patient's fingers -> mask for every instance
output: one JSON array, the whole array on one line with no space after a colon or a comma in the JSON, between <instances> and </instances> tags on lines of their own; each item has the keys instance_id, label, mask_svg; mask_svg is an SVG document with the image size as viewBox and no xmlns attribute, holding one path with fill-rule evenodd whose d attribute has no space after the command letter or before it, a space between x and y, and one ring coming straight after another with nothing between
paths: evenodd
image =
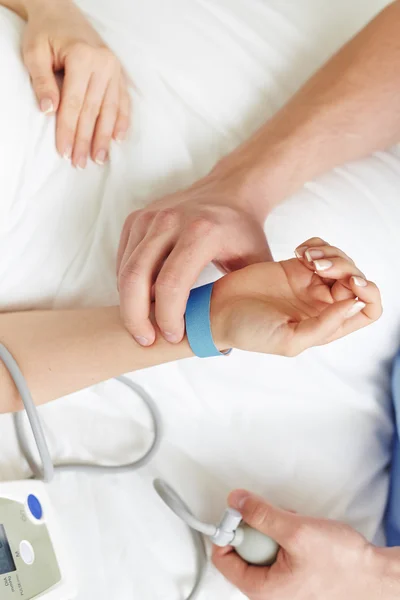
<instances>
[{"instance_id":1,"label":"patient's fingers","mask_svg":"<svg viewBox=\"0 0 400 600\"><path fill-rule=\"evenodd\" d=\"M321 343L324 344L354 332L370 324L381 316L382 312L382 308L380 292L376 285L372 282L364 280L358 277L351 277L349 283L354 295L358 297L357 301L363 305L361 310L357 310L357 304L354 305L356 311L354 315L347 315L345 320L342 325L332 336Z\"/></svg>"},{"instance_id":2,"label":"patient's fingers","mask_svg":"<svg viewBox=\"0 0 400 600\"><path fill-rule=\"evenodd\" d=\"M295 254L298 259L303 258L304 254L307 249L312 247L327 246L330 244L321 238L317 237L313 237L313 238L308 239L295 249Z\"/></svg>"},{"instance_id":3,"label":"patient's fingers","mask_svg":"<svg viewBox=\"0 0 400 600\"><path fill-rule=\"evenodd\" d=\"M338 257L342 257L350 263L355 264L353 260L344 252L337 247L326 244L319 246L309 247L303 251L301 256L297 256L298 249L296 249L296 255L303 264L307 266L313 270L313 264L314 260L320 260L325 258Z\"/></svg>"},{"instance_id":4,"label":"patient's fingers","mask_svg":"<svg viewBox=\"0 0 400 600\"><path fill-rule=\"evenodd\" d=\"M365 277L363 273L355 266L354 261L338 248L327 244L318 246L308 247L304 246L300 251L296 249L295 253L301 263L312 271L316 271L325 281L331 279L339 279L351 275L360 275ZM320 241L318 237L314 241ZM342 297L336 299L345 299Z\"/></svg>"},{"instance_id":5,"label":"patient's fingers","mask_svg":"<svg viewBox=\"0 0 400 600\"><path fill-rule=\"evenodd\" d=\"M339 280L342 279L347 278L352 275L357 275L361 277L364 277L362 272L357 268L355 264L348 261L347 258L334 256L327 258L322 258L311 262L308 266L312 270L325 279Z\"/></svg>"},{"instance_id":6,"label":"patient's fingers","mask_svg":"<svg viewBox=\"0 0 400 600\"><path fill-rule=\"evenodd\" d=\"M358 330L370 324L381 316L382 312L381 296L379 290L375 284L358 276L351 276L349 284L356 299L347 299L330 305L319 315L296 324L291 323L288 327L291 338L286 344L291 355L295 355L312 346L321 345L328 343Z\"/></svg>"},{"instance_id":7,"label":"patient's fingers","mask_svg":"<svg viewBox=\"0 0 400 600\"><path fill-rule=\"evenodd\" d=\"M103 100L97 121L94 134L91 154L93 159L97 164L102 165L107 161L109 154L109 149L117 117L119 104L119 81L114 77L109 82Z\"/></svg>"},{"instance_id":8,"label":"patient's fingers","mask_svg":"<svg viewBox=\"0 0 400 600\"><path fill-rule=\"evenodd\" d=\"M357 268L352 259L338 248L325 243L325 245L304 246L295 251L300 262L310 270L318 273L324 283L331 287L332 298L336 301L340 301L354 297L349 283L349 277L352 275L359 275L365 279L365 275ZM306 243L312 243L319 244L321 238L314 238Z\"/></svg>"},{"instance_id":9,"label":"patient's fingers","mask_svg":"<svg viewBox=\"0 0 400 600\"><path fill-rule=\"evenodd\" d=\"M120 142L125 139L128 130L130 125L131 105L131 101L128 89L128 86L126 78L124 74L121 74L119 87L120 91L119 102L119 109L114 129L113 136L115 140Z\"/></svg>"},{"instance_id":10,"label":"patient's fingers","mask_svg":"<svg viewBox=\"0 0 400 600\"><path fill-rule=\"evenodd\" d=\"M100 73L92 73L90 79L88 87L79 117L76 130L72 160L73 165L83 170L86 167L87 161L96 124L102 105L103 97L107 88L107 77Z\"/></svg>"},{"instance_id":11,"label":"patient's fingers","mask_svg":"<svg viewBox=\"0 0 400 600\"><path fill-rule=\"evenodd\" d=\"M108 158L112 136L122 140L129 125L130 105L126 79L123 75L120 63L113 53L107 48L76 43L67 52L63 65L65 73L61 96L61 102L57 118L57 148L64 157L71 158L74 165L85 169L90 152L94 161L98 164L104 164Z\"/></svg>"},{"instance_id":12,"label":"patient's fingers","mask_svg":"<svg viewBox=\"0 0 400 600\"><path fill-rule=\"evenodd\" d=\"M361 315L362 322L364 323L356 327L354 314L360 315L360 311L365 307L364 303L351 299L332 304L325 308L317 317L311 317L297 323L288 323L289 340L285 340L285 347L288 348L288 354L292 356L298 354L311 347L319 345L323 345L370 323L370 321L365 315ZM353 320L348 332L344 332L343 325L346 320Z\"/></svg>"},{"instance_id":13,"label":"patient's fingers","mask_svg":"<svg viewBox=\"0 0 400 600\"><path fill-rule=\"evenodd\" d=\"M61 101L56 126L56 142L59 153L67 159L71 159L74 146L76 132L80 115L81 113L92 72L90 62L81 60L78 54L72 54L65 60L65 73L62 91Z\"/></svg>"},{"instance_id":14,"label":"patient's fingers","mask_svg":"<svg viewBox=\"0 0 400 600\"><path fill-rule=\"evenodd\" d=\"M338 248L330 245L319 247L309 248L305 251L303 261L307 263L312 265L315 260L326 258L336 257L340 257L344 259L350 263L354 265L354 261L344 252Z\"/></svg>"},{"instance_id":15,"label":"patient's fingers","mask_svg":"<svg viewBox=\"0 0 400 600\"><path fill-rule=\"evenodd\" d=\"M60 99L60 94L53 69L53 58L50 46L46 39L23 43L23 56L25 64L28 69L31 79L33 88L37 98L41 111L45 114L53 114L57 111Z\"/></svg>"},{"instance_id":16,"label":"patient's fingers","mask_svg":"<svg viewBox=\"0 0 400 600\"><path fill-rule=\"evenodd\" d=\"M361 277L352 276L349 283L354 295L358 297L359 300L367 304L361 313L367 317L367 318L373 321L377 320L382 315L382 307L380 291L374 282L368 281Z\"/></svg>"}]
</instances>

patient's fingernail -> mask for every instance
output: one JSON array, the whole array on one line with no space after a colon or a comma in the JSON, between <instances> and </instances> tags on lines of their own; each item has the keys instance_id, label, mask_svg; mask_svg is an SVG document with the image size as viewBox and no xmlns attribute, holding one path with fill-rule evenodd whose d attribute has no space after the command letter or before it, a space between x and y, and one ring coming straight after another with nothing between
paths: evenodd
<instances>
[{"instance_id":1,"label":"patient's fingernail","mask_svg":"<svg viewBox=\"0 0 400 600\"><path fill-rule=\"evenodd\" d=\"M119 144L120 143L125 140L127 132L125 131L120 131L116 134L115 138L115 142L116 140Z\"/></svg>"},{"instance_id":2,"label":"patient's fingernail","mask_svg":"<svg viewBox=\"0 0 400 600\"><path fill-rule=\"evenodd\" d=\"M324 271L330 269L333 265L333 263L331 261L327 260L315 260L314 263L315 269L318 271Z\"/></svg>"},{"instance_id":3,"label":"patient's fingernail","mask_svg":"<svg viewBox=\"0 0 400 600\"><path fill-rule=\"evenodd\" d=\"M40 110L45 114L49 114L54 112L54 106L52 100L49 98L45 98L40 101Z\"/></svg>"},{"instance_id":4,"label":"patient's fingernail","mask_svg":"<svg viewBox=\"0 0 400 600\"><path fill-rule=\"evenodd\" d=\"M324 252L320 250L307 250L305 253L305 257L307 258L308 262L312 262L315 259L320 259L324 257Z\"/></svg>"},{"instance_id":5,"label":"patient's fingernail","mask_svg":"<svg viewBox=\"0 0 400 600\"><path fill-rule=\"evenodd\" d=\"M67 146L65 149L63 156L63 158L67 160L71 160L72 152L72 148L71 146Z\"/></svg>"},{"instance_id":6,"label":"patient's fingernail","mask_svg":"<svg viewBox=\"0 0 400 600\"><path fill-rule=\"evenodd\" d=\"M360 312L365 308L366 305L367 304L361 301L356 301L346 314L346 318L350 318L354 316Z\"/></svg>"},{"instance_id":7,"label":"patient's fingernail","mask_svg":"<svg viewBox=\"0 0 400 600\"><path fill-rule=\"evenodd\" d=\"M80 156L76 164L77 168L80 170L84 170L87 164L87 158L84 156Z\"/></svg>"},{"instance_id":8,"label":"patient's fingernail","mask_svg":"<svg viewBox=\"0 0 400 600\"><path fill-rule=\"evenodd\" d=\"M367 286L367 281L361 277L353 276L351 278L356 286L365 287Z\"/></svg>"},{"instance_id":9,"label":"patient's fingernail","mask_svg":"<svg viewBox=\"0 0 400 600\"><path fill-rule=\"evenodd\" d=\"M103 149L98 151L95 157L95 163L101 166L106 162L107 158L107 151Z\"/></svg>"},{"instance_id":10,"label":"patient's fingernail","mask_svg":"<svg viewBox=\"0 0 400 600\"><path fill-rule=\"evenodd\" d=\"M301 246L295 249L295 254L298 259L303 258L306 250L307 250L307 246Z\"/></svg>"},{"instance_id":11,"label":"patient's fingernail","mask_svg":"<svg viewBox=\"0 0 400 600\"><path fill-rule=\"evenodd\" d=\"M142 346L147 346L149 345L149 341L146 337L142 336L135 336L135 340Z\"/></svg>"},{"instance_id":12,"label":"patient's fingernail","mask_svg":"<svg viewBox=\"0 0 400 600\"><path fill-rule=\"evenodd\" d=\"M175 334L170 332L164 332L163 334L166 340L171 343L176 343L180 340L179 339L178 335Z\"/></svg>"}]
</instances>

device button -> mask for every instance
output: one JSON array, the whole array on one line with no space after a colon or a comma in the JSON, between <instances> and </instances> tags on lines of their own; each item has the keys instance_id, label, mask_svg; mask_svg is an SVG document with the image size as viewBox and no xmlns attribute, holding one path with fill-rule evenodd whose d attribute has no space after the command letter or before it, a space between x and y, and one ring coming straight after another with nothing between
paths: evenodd
<instances>
[{"instance_id":1,"label":"device button","mask_svg":"<svg viewBox=\"0 0 400 600\"><path fill-rule=\"evenodd\" d=\"M42 518L43 514L43 510L40 502L36 496L32 494L31 493L28 497L27 502L29 509L31 513L35 519L39 520Z\"/></svg>"},{"instance_id":2,"label":"device button","mask_svg":"<svg viewBox=\"0 0 400 600\"><path fill-rule=\"evenodd\" d=\"M24 540L20 543L19 549L20 551L20 555L23 561L28 565L32 565L35 559L35 554L32 546L28 541Z\"/></svg>"}]
</instances>

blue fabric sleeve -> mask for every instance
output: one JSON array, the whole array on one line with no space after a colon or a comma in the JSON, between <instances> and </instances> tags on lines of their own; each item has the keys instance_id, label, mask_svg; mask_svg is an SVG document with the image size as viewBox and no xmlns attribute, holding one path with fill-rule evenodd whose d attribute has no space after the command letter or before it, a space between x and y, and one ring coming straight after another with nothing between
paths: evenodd
<instances>
[{"instance_id":1,"label":"blue fabric sleeve","mask_svg":"<svg viewBox=\"0 0 400 600\"><path fill-rule=\"evenodd\" d=\"M400 546L400 354L398 354L395 360L392 377L392 392L395 417L395 429L391 467L391 476L390 487L386 517L386 529L387 545L390 547L396 547Z\"/></svg>"}]
</instances>

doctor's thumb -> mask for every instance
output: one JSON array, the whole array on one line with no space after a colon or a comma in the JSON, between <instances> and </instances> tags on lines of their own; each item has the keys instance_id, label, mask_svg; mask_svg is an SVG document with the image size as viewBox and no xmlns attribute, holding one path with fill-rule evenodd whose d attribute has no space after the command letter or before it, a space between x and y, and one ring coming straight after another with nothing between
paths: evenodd
<instances>
[{"instance_id":1,"label":"doctor's thumb","mask_svg":"<svg viewBox=\"0 0 400 600\"><path fill-rule=\"evenodd\" d=\"M305 519L292 512L287 511L273 506L260 497L244 490L235 490L230 495L228 499L229 506L239 511L244 521L253 528L274 539L284 550L291 551L295 551L299 531L303 528Z\"/></svg>"}]
</instances>

